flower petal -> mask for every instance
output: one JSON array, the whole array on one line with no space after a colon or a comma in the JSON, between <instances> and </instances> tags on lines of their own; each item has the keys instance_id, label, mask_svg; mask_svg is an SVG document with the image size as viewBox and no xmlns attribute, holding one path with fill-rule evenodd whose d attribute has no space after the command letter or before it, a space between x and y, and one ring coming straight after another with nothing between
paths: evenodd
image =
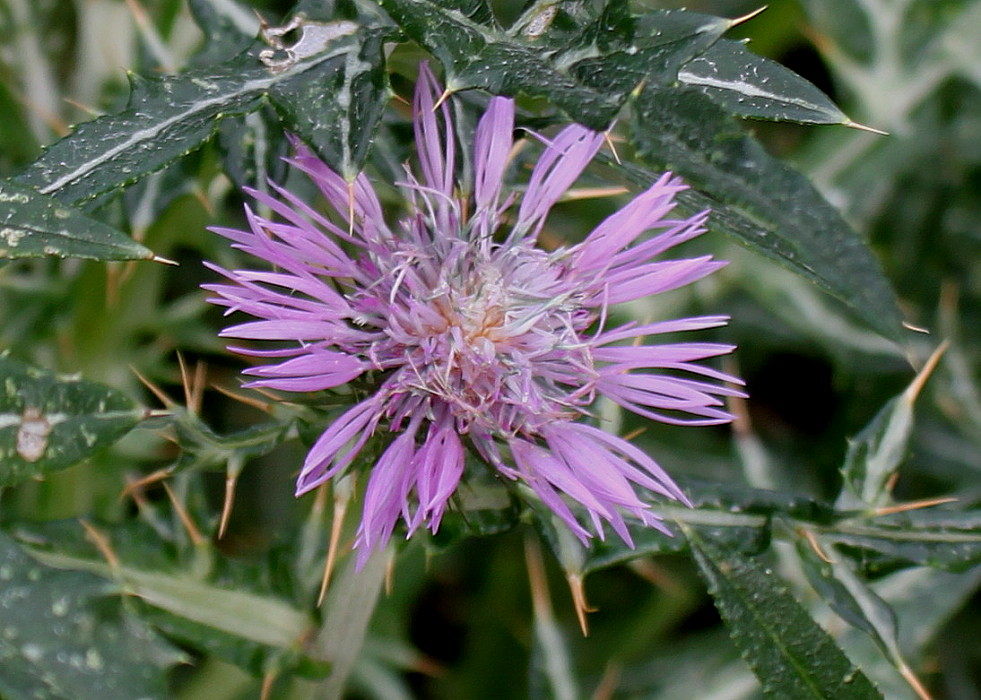
<instances>
[{"instance_id":1,"label":"flower petal","mask_svg":"<svg viewBox=\"0 0 981 700\"><path fill-rule=\"evenodd\" d=\"M376 395L353 406L337 418L318 439L308 453L297 482L296 496L301 495L315 488L348 466L358 453L372 433L381 417L381 399ZM354 444L342 453L343 448L353 440Z\"/></svg>"},{"instance_id":2,"label":"flower petal","mask_svg":"<svg viewBox=\"0 0 981 700\"><path fill-rule=\"evenodd\" d=\"M504 174L513 144L514 116L514 103L511 99L500 97L493 97L478 125L474 140L474 197L477 211L497 209L503 182Z\"/></svg>"},{"instance_id":3,"label":"flower petal","mask_svg":"<svg viewBox=\"0 0 981 700\"><path fill-rule=\"evenodd\" d=\"M420 65L413 103L414 126L415 138L424 184L448 196L452 195L455 163L455 144L452 120L446 100L437 108L436 103L442 95L437 82L426 61ZM442 121L441 126L435 114L438 108Z\"/></svg>"},{"instance_id":4,"label":"flower petal","mask_svg":"<svg viewBox=\"0 0 981 700\"><path fill-rule=\"evenodd\" d=\"M521 202L513 236L520 238L530 232L532 236L536 235L552 207L577 179L601 147L604 137L602 133L595 132L575 123L562 130L548 146L536 164Z\"/></svg>"}]
</instances>

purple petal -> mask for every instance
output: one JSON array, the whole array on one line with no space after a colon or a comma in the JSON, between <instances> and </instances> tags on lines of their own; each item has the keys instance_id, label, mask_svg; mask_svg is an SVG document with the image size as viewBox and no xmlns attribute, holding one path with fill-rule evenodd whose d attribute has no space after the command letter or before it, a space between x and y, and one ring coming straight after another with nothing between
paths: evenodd
<instances>
[{"instance_id":1,"label":"purple petal","mask_svg":"<svg viewBox=\"0 0 981 700\"><path fill-rule=\"evenodd\" d=\"M607 267L613 255L631 243L641 234L657 225L674 206L673 198L675 193L685 188L678 179L672 179L670 173L665 173L651 188L634 198L630 203L607 218L578 246L574 258L576 272L586 272Z\"/></svg>"},{"instance_id":2,"label":"purple petal","mask_svg":"<svg viewBox=\"0 0 981 700\"><path fill-rule=\"evenodd\" d=\"M558 516L570 529L574 535L586 544L592 535L589 531L582 527L571 511L548 481L548 480L536 472L534 466L524 459L532 448L538 449L526 441L519 439L513 439L508 442L522 476L531 489L537 494L544 504Z\"/></svg>"},{"instance_id":3,"label":"purple petal","mask_svg":"<svg viewBox=\"0 0 981 700\"><path fill-rule=\"evenodd\" d=\"M261 379L247 383L247 387L266 387L287 391L317 391L335 387L349 382L364 372L367 368L366 364L357 358L343 353L326 350L316 350L305 356L296 357L280 364L246 369L243 374L261 377Z\"/></svg>"},{"instance_id":4,"label":"purple petal","mask_svg":"<svg viewBox=\"0 0 981 700\"><path fill-rule=\"evenodd\" d=\"M410 468L415 450L414 445L414 433L407 432L397 437L382 454L373 468L365 494L363 513L355 545L359 552L359 565L363 565L362 556L366 559L374 549L383 549L389 540L413 481L413 474Z\"/></svg>"},{"instance_id":5,"label":"purple petal","mask_svg":"<svg viewBox=\"0 0 981 700\"><path fill-rule=\"evenodd\" d=\"M500 97L493 97L478 125L474 141L474 163L475 179L474 196L477 210L496 210L503 184L503 180L513 142L514 118L514 103L511 99Z\"/></svg>"},{"instance_id":6,"label":"purple petal","mask_svg":"<svg viewBox=\"0 0 981 700\"><path fill-rule=\"evenodd\" d=\"M428 519L430 531L436 532L448 502L458 485L464 471L464 457L463 446L451 423L440 428L432 427L428 438L416 455L418 479L416 486L421 516Z\"/></svg>"},{"instance_id":7,"label":"purple petal","mask_svg":"<svg viewBox=\"0 0 981 700\"><path fill-rule=\"evenodd\" d=\"M333 422L314 444L307 456L298 479L296 493L297 497L315 488L349 465L356 456L374 430L381 416L381 399L376 395L354 406L337 418ZM352 439L354 443L346 452L340 452Z\"/></svg>"},{"instance_id":8,"label":"purple petal","mask_svg":"<svg viewBox=\"0 0 981 700\"><path fill-rule=\"evenodd\" d=\"M579 125L575 124L563 129L548 146L536 164L521 202L514 235L521 236L528 231L535 235L552 207L577 179L601 147L604 138L602 133L598 133Z\"/></svg>"},{"instance_id":9,"label":"purple petal","mask_svg":"<svg viewBox=\"0 0 981 700\"><path fill-rule=\"evenodd\" d=\"M606 446L616 453L631 461L643 469L662 485L666 492L686 505L691 506L691 503L669 476L654 460L641 450L624 439L589 425L581 423L570 423L566 429L582 434L586 439L591 439Z\"/></svg>"},{"instance_id":10,"label":"purple petal","mask_svg":"<svg viewBox=\"0 0 981 700\"><path fill-rule=\"evenodd\" d=\"M638 326L634 321L615 329L600 334L594 338L594 344L598 346L630 338L667 333L682 332L692 330L701 330L725 325L729 320L729 316L705 316L657 322Z\"/></svg>"},{"instance_id":11,"label":"purple petal","mask_svg":"<svg viewBox=\"0 0 981 700\"><path fill-rule=\"evenodd\" d=\"M609 289L603 301L610 304L622 303L653 294L661 293L685 286L708 275L726 265L726 261L713 261L709 255L694 259L658 262L635 266L609 273L601 280Z\"/></svg>"},{"instance_id":12,"label":"purple petal","mask_svg":"<svg viewBox=\"0 0 981 700\"><path fill-rule=\"evenodd\" d=\"M455 146L453 127L448 104L445 100L439 107L442 119L442 127L435 114L435 105L442 92L426 61L420 64L413 104L415 138L424 184L448 196L452 195L453 189Z\"/></svg>"}]
</instances>

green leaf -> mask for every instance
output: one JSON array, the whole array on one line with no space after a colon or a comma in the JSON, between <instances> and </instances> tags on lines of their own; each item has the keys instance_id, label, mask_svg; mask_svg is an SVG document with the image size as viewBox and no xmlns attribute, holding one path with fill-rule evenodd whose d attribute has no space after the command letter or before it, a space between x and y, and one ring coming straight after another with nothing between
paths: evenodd
<instances>
[{"instance_id":1,"label":"green leaf","mask_svg":"<svg viewBox=\"0 0 981 700\"><path fill-rule=\"evenodd\" d=\"M446 89L453 92L471 88L481 88L495 94L515 96L521 93L548 98L552 103L583 124L598 129L605 128L619 109L618 102L593 89L582 86L568 75L555 69L538 48L513 39L503 32L474 22L458 11L445 9L430 0L381 0L381 5L408 35L440 60L444 68Z\"/></svg>"},{"instance_id":2,"label":"green leaf","mask_svg":"<svg viewBox=\"0 0 981 700\"><path fill-rule=\"evenodd\" d=\"M754 554L764 551L770 544L772 518L777 515L813 522L829 522L834 516L829 507L809 498L793 494L721 484L707 484L690 482L683 485L695 507L672 506L657 502L652 503L652 510L663 519L673 536L669 537L654 529L628 521L628 528L636 546L630 547L618 538L612 537L591 543L582 562L580 573L585 574L642 556L688 550L688 540L682 536L682 528L689 527L717 542L722 542L733 551ZM550 537L554 549L559 550L555 537Z\"/></svg>"},{"instance_id":3,"label":"green leaf","mask_svg":"<svg viewBox=\"0 0 981 700\"><path fill-rule=\"evenodd\" d=\"M141 618L181 644L235 664L258 676L278 669L324 674L324 663L306 656L307 649L293 635L303 636L307 625L313 626L304 613L284 598L291 586L278 587L274 580L294 563L281 557L271 556L247 562L224 558L210 544L178 545L182 535L159 521L152 526L136 521L99 528L121 566L111 567L76 521L55 521L18 526L16 534L36 559L58 567L89 572L110 580L140 602L137 606ZM229 606L246 605L249 613L235 612L213 599L227 595ZM188 503L191 518L203 519Z\"/></svg>"},{"instance_id":4,"label":"green leaf","mask_svg":"<svg viewBox=\"0 0 981 700\"><path fill-rule=\"evenodd\" d=\"M869 551L864 555L866 568L874 570L899 564L917 564L955 571L962 571L981 563L981 512L952 512L940 510L918 510L870 519L847 520L819 530L830 541Z\"/></svg>"},{"instance_id":5,"label":"green leaf","mask_svg":"<svg viewBox=\"0 0 981 700\"><path fill-rule=\"evenodd\" d=\"M259 644L284 648L297 646L312 624L307 614L281 599L226 587L197 578L191 572L173 573L123 564L115 568L97 559L37 549L31 551L33 557L50 566L88 572L110 579L117 580L127 593L138 597L147 603L180 617Z\"/></svg>"},{"instance_id":6,"label":"green leaf","mask_svg":"<svg viewBox=\"0 0 981 700\"><path fill-rule=\"evenodd\" d=\"M721 40L684 66L677 75L681 82L699 89L731 113L739 116L770 120L820 124L852 124L851 120L820 90L807 80L776 62L752 53L741 41Z\"/></svg>"},{"instance_id":7,"label":"green leaf","mask_svg":"<svg viewBox=\"0 0 981 700\"><path fill-rule=\"evenodd\" d=\"M54 256L87 258L99 260L129 260L154 258L152 251L117 230L90 217L84 213L30 188L8 181L0 181L0 260L30 257Z\"/></svg>"},{"instance_id":8,"label":"green leaf","mask_svg":"<svg viewBox=\"0 0 981 700\"><path fill-rule=\"evenodd\" d=\"M762 567L751 559L717 544L686 527L685 534L689 541L693 556L733 640L760 681L766 695L777 698L824 698L831 700L882 698L861 670L853 665L825 631L821 629L780 582L773 571Z\"/></svg>"},{"instance_id":9,"label":"green leaf","mask_svg":"<svg viewBox=\"0 0 981 700\"><path fill-rule=\"evenodd\" d=\"M626 3L610 3L597 20L585 30L581 39L554 60L559 67L569 64L568 72L585 85L614 96L620 101L641 84L672 85L677 78L680 68L710 48L733 25L730 20L694 12L665 10L634 16L630 15ZM586 58L575 60L584 54Z\"/></svg>"},{"instance_id":10,"label":"green leaf","mask_svg":"<svg viewBox=\"0 0 981 700\"><path fill-rule=\"evenodd\" d=\"M798 540L797 549L804 572L812 586L824 602L828 604L837 615L854 627L868 634L897 668L906 666L899 646L896 614L889 605L855 574L849 562L837 556L830 561L820 557L807 540Z\"/></svg>"},{"instance_id":11,"label":"green leaf","mask_svg":"<svg viewBox=\"0 0 981 700\"><path fill-rule=\"evenodd\" d=\"M243 464L250 459L266 454L295 433L293 421L263 423L226 435L217 434L194 413L173 407L173 426L182 447L182 453L174 470L203 469L226 466L230 463Z\"/></svg>"},{"instance_id":12,"label":"green leaf","mask_svg":"<svg viewBox=\"0 0 981 700\"><path fill-rule=\"evenodd\" d=\"M0 693L8 700L102 698L109 700L168 697L166 669L185 658L117 602L98 600L116 592L116 586L88 573L58 571L39 564L28 556L6 535L0 534Z\"/></svg>"},{"instance_id":13,"label":"green leaf","mask_svg":"<svg viewBox=\"0 0 981 700\"><path fill-rule=\"evenodd\" d=\"M372 138L389 98L387 73L380 67L384 65L382 51L383 33L374 32L366 35L363 43L346 54L342 65L328 62L289 81L273 86L270 91L270 99L287 124L329 163L336 164L341 175L352 182L366 160L372 144Z\"/></svg>"},{"instance_id":14,"label":"green leaf","mask_svg":"<svg viewBox=\"0 0 981 700\"><path fill-rule=\"evenodd\" d=\"M446 89L453 91L479 87L495 94L544 97L576 121L595 129L605 129L614 118L631 91L644 82L668 85L675 80L679 68L713 44L732 24L730 20L684 11L660 11L638 16L629 15L625 4L612 3L601 15L595 18L574 3L540 4L527 10L508 33L429 0L382 0L382 5L408 34L440 60L446 73Z\"/></svg>"},{"instance_id":15,"label":"green leaf","mask_svg":"<svg viewBox=\"0 0 981 700\"><path fill-rule=\"evenodd\" d=\"M69 202L78 202L101 196L159 169L209 140L222 116L253 111L273 89L288 92L291 81L304 80L309 71L321 77L344 72L349 64L367 59L360 53L364 43L377 46L377 32L348 21L329 25L314 22L301 26L311 32L299 51L300 42L277 53L260 45L219 66L196 69L174 76L146 78L131 76L132 90L127 110L79 125L72 134L54 144L18 178L20 182ZM324 110L323 122L341 126L377 113L377 106L336 100L336 94L323 89L315 105ZM346 173L357 169L361 163L346 159L331 160L332 152L321 153L334 168ZM351 139L363 136L373 125L360 125L345 132ZM353 140L342 153L361 158L365 151L355 148ZM367 67L359 66L355 77L364 75L369 70L382 71L380 64ZM300 123L294 126L303 134L311 125Z\"/></svg>"},{"instance_id":16,"label":"green leaf","mask_svg":"<svg viewBox=\"0 0 981 700\"><path fill-rule=\"evenodd\" d=\"M842 510L881 506L889 497L887 486L906 454L913 427L913 405L926 381L936 366L945 348L941 347L933 355L906 390L901 394L887 402L875 417L854 439L850 440L843 468L843 488L836 505Z\"/></svg>"},{"instance_id":17,"label":"green leaf","mask_svg":"<svg viewBox=\"0 0 981 700\"><path fill-rule=\"evenodd\" d=\"M125 395L109 387L81 380L78 376L65 376L32 367L0 354L0 486L8 486L71 466L87 457L97 450L114 442L145 418L145 411L139 408Z\"/></svg>"},{"instance_id":18,"label":"green leaf","mask_svg":"<svg viewBox=\"0 0 981 700\"><path fill-rule=\"evenodd\" d=\"M774 259L817 284L849 306L865 323L890 339L902 337L901 318L891 288L867 245L839 214L800 173L768 155L756 141L744 134L737 122L694 87L666 91L650 85L639 95L634 109L632 139L641 157L653 166L673 170L718 202L711 205L724 229L752 249ZM737 226L726 226L730 218L738 219Z\"/></svg>"}]
</instances>

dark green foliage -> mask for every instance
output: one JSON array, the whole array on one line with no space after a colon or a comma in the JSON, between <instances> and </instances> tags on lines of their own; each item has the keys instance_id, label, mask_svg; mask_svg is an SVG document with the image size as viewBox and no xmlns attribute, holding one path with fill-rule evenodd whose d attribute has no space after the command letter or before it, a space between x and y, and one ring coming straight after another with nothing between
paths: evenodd
<instances>
[{"instance_id":1,"label":"dark green foliage","mask_svg":"<svg viewBox=\"0 0 981 700\"><path fill-rule=\"evenodd\" d=\"M850 698L881 698L866 676L845 657L833 641L811 618L773 571L746 557L731 551L688 530L687 534L695 560L733 639L760 680L764 691L770 697L823 698L828 700Z\"/></svg>"},{"instance_id":2,"label":"dark green foliage","mask_svg":"<svg viewBox=\"0 0 981 700\"><path fill-rule=\"evenodd\" d=\"M8 536L0 534L0 605L3 633L0 637L0 692L10 700L72 700L83 697L96 697L117 700L136 697L167 698L166 670L170 667L187 659L127 607L112 599L117 586L103 578L77 571L61 571L41 564L31 558Z\"/></svg>"},{"instance_id":3,"label":"dark green foliage","mask_svg":"<svg viewBox=\"0 0 981 700\"><path fill-rule=\"evenodd\" d=\"M197 0L144 3L146 16L96 15L88 2L65 14L53 2L0 4L0 244L0 338L12 348L0 358L0 691L4 698L136 698L336 697L395 698L597 697L706 698L914 698L919 681L957 700L975 697L977 641L951 647L942 632L974 628L981 569L979 327L981 175L980 1L802 0L761 43L736 38L759 25L717 17L734 4L702 1L694 11L616 0L511 2L411 0ZM672 536L629 522L632 547L612 534L583 546L521 487L469 454L465 477L437 534L417 533L356 573L348 549L356 534L366 477L390 435L371 441L346 478L295 503L291 486L306 449L365 386L287 397L239 389L241 368L215 335L223 323L197 286L216 279L200 260L234 268L252 265L204 226L242 227L240 188L280 183L315 203L315 189L283 164L295 134L350 182L363 171L377 184L385 207L413 149L404 98L420 60L428 60L452 94L463 170L479 113L492 93L518 100L518 132L548 135L570 119L609 132L617 153L606 148L580 184L640 191L669 168L692 187L679 195L678 215L711 209L710 234L688 244L682 256L714 254L733 263L692 292L610 309L610 324L729 312L734 320L713 339L740 344L731 371L753 373L740 430L676 428L628 418L622 428L679 480L694 508L649 500ZM587 199L558 205L543 235L549 246L573 244L616 205ZM90 59L101 41L125 58L128 75ZM588 638L581 637L573 609L599 600ZM76 261L149 260L157 254L178 259L180 268ZM330 541L338 545L324 604L317 604ZM801 49L784 63L753 51L759 45ZM786 357L807 358L796 375L776 372ZM619 426L619 413L597 406L599 425ZM937 366L926 362L942 338L952 342ZM860 132L850 116L894 135ZM520 155L508 176L527 177ZM904 318L933 335L903 331ZM68 377L41 367L82 369Z\"/></svg>"},{"instance_id":4,"label":"dark green foliage","mask_svg":"<svg viewBox=\"0 0 981 700\"><path fill-rule=\"evenodd\" d=\"M125 395L108 387L82 380L77 376L64 376L25 365L5 355L0 355L0 374L3 378L0 397L0 487L42 477L54 471L71 466L111 444L127 433L146 416L146 412L138 407Z\"/></svg>"}]
</instances>

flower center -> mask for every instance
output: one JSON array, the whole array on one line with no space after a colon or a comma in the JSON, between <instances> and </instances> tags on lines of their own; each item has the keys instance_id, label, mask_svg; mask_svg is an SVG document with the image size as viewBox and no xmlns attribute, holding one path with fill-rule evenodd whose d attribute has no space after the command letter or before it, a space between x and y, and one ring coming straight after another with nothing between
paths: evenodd
<instances>
[{"instance_id":1,"label":"flower center","mask_svg":"<svg viewBox=\"0 0 981 700\"><path fill-rule=\"evenodd\" d=\"M396 312L390 316L387 334L391 340L384 354L399 352L402 366L394 378L398 388L425 399L441 401L453 413L461 432L476 428L505 436L534 431L550 421L575 418L591 400L595 378L590 351L580 336L592 320L577 301L577 290L562 282L561 270L544 252L530 247L502 249L479 253L472 249L453 251L437 264L429 259L404 277L394 294Z\"/></svg>"}]
</instances>

